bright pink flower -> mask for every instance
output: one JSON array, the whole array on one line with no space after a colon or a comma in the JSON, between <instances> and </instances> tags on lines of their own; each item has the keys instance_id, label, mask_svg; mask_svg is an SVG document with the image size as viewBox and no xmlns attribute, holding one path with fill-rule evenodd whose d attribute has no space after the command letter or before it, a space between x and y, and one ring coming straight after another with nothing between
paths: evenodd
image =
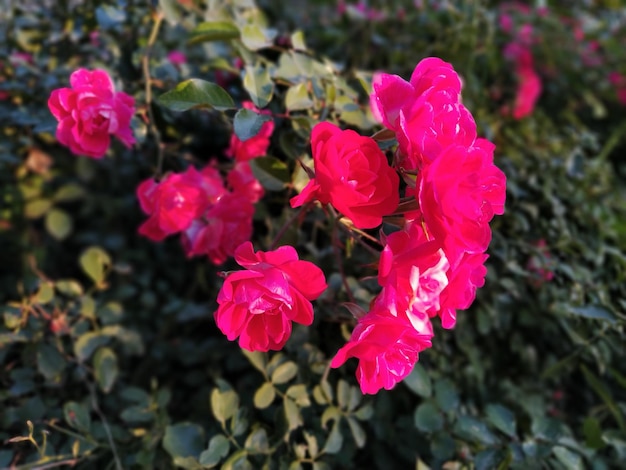
<instances>
[{"instance_id":1,"label":"bright pink flower","mask_svg":"<svg viewBox=\"0 0 626 470\"><path fill-rule=\"evenodd\" d=\"M155 241L159 241L171 234L185 230L190 226L194 219L201 215L206 209L209 202L203 187L204 181L202 175L191 166L184 172L179 174L171 173L165 176L161 181L157 182L150 178L141 183L137 189L137 194L142 210L150 216L139 228L139 233Z\"/></svg>"},{"instance_id":2,"label":"bright pink flower","mask_svg":"<svg viewBox=\"0 0 626 470\"><path fill-rule=\"evenodd\" d=\"M253 225L254 206L246 195L227 192L216 200L202 216L195 219L189 227L182 234L182 240L183 247L188 257L206 255L214 265L219 265L223 263L234 254L237 247L251 238Z\"/></svg>"},{"instance_id":3,"label":"bright pink flower","mask_svg":"<svg viewBox=\"0 0 626 470\"><path fill-rule=\"evenodd\" d=\"M237 161L247 161L262 156L266 155L270 143L270 139L274 130L274 121L268 121L263 123L258 133L254 136L244 141L240 140L235 133L232 134L229 147L224 154L233 158ZM262 114L270 114L270 111L263 111L256 108L252 102L247 101L242 103L243 108L249 109Z\"/></svg>"},{"instance_id":4,"label":"bright pink flower","mask_svg":"<svg viewBox=\"0 0 626 470\"><path fill-rule=\"evenodd\" d=\"M233 169L230 170L227 176L227 181L233 192L246 196L253 204L262 198L264 194L264 189L252 172L249 162L245 161L241 161L236 163Z\"/></svg>"},{"instance_id":5,"label":"bright pink flower","mask_svg":"<svg viewBox=\"0 0 626 470\"><path fill-rule=\"evenodd\" d=\"M413 72L409 82L396 75L381 73L375 73L373 77L372 90L370 97L370 106L376 119L388 128L397 131L399 127L398 121L402 110L411 115L410 110L421 96L443 91L450 96L450 101L458 101L461 88L461 81L451 65L436 57L428 57L418 63Z\"/></svg>"},{"instance_id":6,"label":"bright pink flower","mask_svg":"<svg viewBox=\"0 0 626 470\"><path fill-rule=\"evenodd\" d=\"M312 129L311 144L315 170L315 178L311 180L299 195L291 199L291 207L297 207L316 199L325 204L331 204L359 228L372 228L381 224L383 216L390 214L397 208L399 201L399 176L389 165L385 156L373 139L362 136L351 130L343 131L331 123L321 122Z\"/></svg>"},{"instance_id":7,"label":"bright pink flower","mask_svg":"<svg viewBox=\"0 0 626 470\"><path fill-rule=\"evenodd\" d=\"M167 54L167 58L172 64L177 65L181 65L187 62L187 58L186 56L182 51L174 50Z\"/></svg>"},{"instance_id":8,"label":"bright pink flower","mask_svg":"<svg viewBox=\"0 0 626 470\"><path fill-rule=\"evenodd\" d=\"M423 163L430 163L439 155L444 148L452 145L471 146L476 138L476 124L470 112L459 102L457 97L452 96L446 91L438 91L428 95L424 95L418 99L410 110L401 110L399 120L399 129L396 134L399 145L400 166L406 169L420 169Z\"/></svg>"},{"instance_id":9,"label":"bright pink flower","mask_svg":"<svg viewBox=\"0 0 626 470\"><path fill-rule=\"evenodd\" d=\"M354 329L350 339L337 353L330 364L332 368L340 367L347 359L354 357L359 359L356 375L363 394L375 394L382 388L389 390L410 373L418 359L419 353L432 346L431 339L433 335L432 326L427 316L423 314L420 328L416 329L406 318L393 316L383 309L375 307L372 311L361 318Z\"/></svg>"},{"instance_id":10,"label":"bright pink flower","mask_svg":"<svg viewBox=\"0 0 626 470\"><path fill-rule=\"evenodd\" d=\"M252 351L278 350L282 348L291 334L292 322L309 325L313 322L313 310L311 301L317 298L327 287L323 272L311 262L299 260L297 253L292 246L283 246L273 251L255 253L249 241L236 248L235 257L237 263L247 269L229 274L226 279L217 299L219 306L215 314L215 319L218 327L231 341L239 337L239 343L242 348Z\"/></svg>"},{"instance_id":11,"label":"bright pink flower","mask_svg":"<svg viewBox=\"0 0 626 470\"><path fill-rule=\"evenodd\" d=\"M406 315L412 324L415 320L419 326L424 313L435 315L440 307L440 294L448 284L446 272L450 266L438 241L427 239L421 226L417 223L413 223L407 228L393 233L386 237L386 245L381 255L379 264L378 281L383 289L378 298L386 310L395 315Z\"/></svg>"},{"instance_id":12,"label":"bright pink flower","mask_svg":"<svg viewBox=\"0 0 626 470\"><path fill-rule=\"evenodd\" d=\"M460 258L455 267L451 267L446 274L448 278L449 283L440 295L440 308L438 315L440 316L443 327L449 329L454 327L456 323L456 310L465 310L473 303L476 294L476 290L484 285L487 270L484 264L489 255L482 253L471 254L469 253L463 253Z\"/></svg>"},{"instance_id":13,"label":"bright pink flower","mask_svg":"<svg viewBox=\"0 0 626 470\"><path fill-rule=\"evenodd\" d=\"M134 98L122 92L116 92L113 82L107 73L102 70L89 71L84 69L80 69L72 73L70 80L72 88L62 88L53 91L48 101L48 105L51 112L59 122L56 133L57 138L61 144L68 146L73 153L98 158L103 157L110 144L110 135L114 135L126 146L130 148L135 141L129 124L134 113Z\"/></svg>"},{"instance_id":14,"label":"bright pink flower","mask_svg":"<svg viewBox=\"0 0 626 470\"><path fill-rule=\"evenodd\" d=\"M482 253L487 249L491 236L489 222L495 214L502 214L504 209L506 180L504 173L493 164L493 153L495 146L484 139L477 139L472 147L452 146L445 149L438 158L424 168L418 178L420 182L418 198L422 213L429 230L435 238L448 247L452 244L447 238L455 240L453 244L470 253ZM449 259L453 265L457 260Z\"/></svg>"}]
</instances>

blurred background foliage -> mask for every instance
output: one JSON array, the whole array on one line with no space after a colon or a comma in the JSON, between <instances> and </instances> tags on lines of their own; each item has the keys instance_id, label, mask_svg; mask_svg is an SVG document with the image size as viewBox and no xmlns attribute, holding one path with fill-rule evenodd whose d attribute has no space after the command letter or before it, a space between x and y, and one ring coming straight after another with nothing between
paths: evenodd
<instances>
[{"instance_id":1,"label":"blurred background foliage","mask_svg":"<svg viewBox=\"0 0 626 470\"><path fill-rule=\"evenodd\" d=\"M350 2L265 0L197 1L0 0L0 468L175 468L201 469L456 468L618 468L626 459L626 104L620 103L608 74L626 71L626 9L616 1L538 2L528 12L512 9L513 20L532 25L535 37L532 50L544 88L532 115L517 121L505 112L514 100L516 77L502 50L511 39L498 25L503 3L451 1ZM314 123L328 119L370 135L378 129L366 104L373 70L382 70L408 78L417 61L432 54L452 63L464 80L464 102L476 118L480 134L497 143L496 163L508 176L506 215L495 220L486 285L452 332L438 328L433 348L423 353L413 373L392 391L362 397L354 378L354 364L328 372L327 363L350 333L351 317L339 304L347 299L341 272L362 306L375 295L369 251L342 239L350 250L339 267L326 225L313 214L281 236L324 269L331 285L317 305L315 325L296 329L284 352L247 354L220 334L212 319L221 271L236 268L232 261L216 268L203 259L186 259L176 239L155 244L135 232L143 217L134 194L137 184L154 173L160 151L167 171L215 160L224 164L234 113L205 108L181 112L178 100L147 100L145 64L148 68L150 93L156 98L189 77L220 83L237 103L249 99L271 110L276 126L269 153L274 159L256 169L269 193L257 206L254 241L266 248L288 216L287 198L307 180L295 159L307 160L307 138ZM139 105L133 126L139 144L131 151L116 143L103 161L74 157L54 139L55 123L45 104L52 89L67 86L69 74L79 67L107 69ZM593 66L585 55L591 41L596 42ZM173 50L186 54L183 63L167 57ZM573 40L573 24L582 28L583 40Z\"/></svg>"}]
</instances>

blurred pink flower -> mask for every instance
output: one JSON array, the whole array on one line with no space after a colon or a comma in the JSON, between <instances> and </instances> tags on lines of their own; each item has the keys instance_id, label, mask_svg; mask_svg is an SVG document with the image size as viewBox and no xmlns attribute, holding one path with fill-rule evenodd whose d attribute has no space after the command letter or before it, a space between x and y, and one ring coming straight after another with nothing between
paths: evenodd
<instances>
[{"instance_id":1,"label":"blurred pink flower","mask_svg":"<svg viewBox=\"0 0 626 470\"><path fill-rule=\"evenodd\" d=\"M226 278L224 284L217 297L218 309L215 313L215 318L218 328L232 341L239 337L239 343L242 348L252 351L280 350L289 338L292 328L292 321L309 326L313 320L313 310L311 301L317 298L327 287L323 272L311 262L299 260L296 250L290 246L283 246L273 251L255 253L251 242L245 242L236 249L235 258L238 264L247 269L230 273Z\"/></svg>"},{"instance_id":2,"label":"blurred pink flower","mask_svg":"<svg viewBox=\"0 0 626 470\"><path fill-rule=\"evenodd\" d=\"M167 58L172 64L177 65L181 65L187 62L187 58L186 55L181 51L175 50L173 51L172 51L167 54Z\"/></svg>"},{"instance_id":3,"label":"blurred pink flower","mask_svg":"<svg viewBox=\"0 0 626 470\"><path fill-rule=\"evenodd\" d=\"M190 227L195 218L199 217L206 209L209 201L203 188L203 176L191 165L184 173L171 173L165 176L160 182L156 182L153 178L149 178L140 184L137 189L137 194L142 210L150 216L139 228L139 233L155 241L163 240L168 235L185 230Z\"/></svg>"},{"instance_id":4,"label":"blurred pink flower","mask_svg":"<svg viewBox=\"0 0 626 470\"><path fill-rule=\"evenodd\" d=\"M78 155L84 155L95 158L100 158L104 156L110 144L110 135L115 135L125 146L130 147L136 142L129 124L134 113L134 98L122 92L116 92L112 80L104 70L89 71L85 69L79 69L70 75L70 81L72 88L62 88L53 91L48 101L49 110L59 122L56 132L56 136L60 143L69 147L72 152Z\"/></svg>"}]
</instances>

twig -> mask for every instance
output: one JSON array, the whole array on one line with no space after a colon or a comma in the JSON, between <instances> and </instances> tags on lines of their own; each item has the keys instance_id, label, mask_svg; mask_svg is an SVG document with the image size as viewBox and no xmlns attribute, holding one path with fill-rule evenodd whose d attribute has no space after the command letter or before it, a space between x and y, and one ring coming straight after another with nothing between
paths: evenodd
<instances>
[{"instance_id":1,"label":"twig","mask_svg":"<svg viewBox=\"0 0 626 470\"><path fill-rule=\"evenodd\" d=\"M149 121L149 128L156 142L158 155L157 164L157 169L156 173L157 177L161 177L164 155L164 151L160 133L155 123L155 119L152 109L152 92L151 88L152 82L149 65L150 56L160 28L164 15L159 11L155 13L154 22L144 54L142 58L142 66L145 84L145 99Z\"/></svg>"}]
</instances>

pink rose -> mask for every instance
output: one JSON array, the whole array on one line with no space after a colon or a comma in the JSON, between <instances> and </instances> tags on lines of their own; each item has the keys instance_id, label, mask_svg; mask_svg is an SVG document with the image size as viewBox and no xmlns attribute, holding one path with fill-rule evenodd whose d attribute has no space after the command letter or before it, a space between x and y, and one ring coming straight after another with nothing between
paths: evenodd
<instances>
[{"instance_id":1,"label":"pink rose","mask_svg":"<svg viewBox=\"0 0 626 470\"><path fill-rule=\"evenodd\" d=\"M174 65L181 65L187 62L187 58L185 54L181 51L175 50L167 54L167 59Z\"/></svg>"},{"instance_id":2,"label":"pink rose","mask_svg":"<svg viewBox=\"0 0 626 470\"><path fill-rule=\"evenodd\" d=\"M218 327L231 341L239 337L239 343L242 348L252 351L280 350L284 345L291 334L292 322L309 325L313 322L313 309L310 301L316 299L327 287L323 272L311 262L300 261L294 248L290 246L283 246L273 251L255 253L251 242L245 242L236 249L235 256L237 263L247 269L229 274L226 279L217 299L219 306L215 314L215 319Z\"/></svg>"},{"instance_id":3,"label":"pink rose","mask_svg":"<svg viewBox=\"0 0 626 470\"><path fill-rule=\"evenodd\" d=\"M452 245L462 252L481 253L486 250L491 239L489 223L495 214L502 214L504 209L506 180L504 173L493 164L493 152L495 147L490 141L478 138L471 148L459 146L451 146L445 149L438 158L424 168L419 177L418 199L422 213L429 230L435 238L448 247ZM452 256L446 251L451 264L455 264L457 256Z\"/></svg>"},{"instance_id":4,"label":"pink rose","mask_svg":"<svg viewBox=\"0 0 626 470\"><path fill-rule=\"evenodd\" d=\"M410 109L400 111L399 119L399 128L397 132L397 138L399 145L400 165L406 169L420 169L423 163L430 163L447 147L453 145L471 146L476 138L476 124L471 114L459 100L445 90L434 92L419 98Z\"/></svg>"},{"instance_id":5,"label":"pink rose","mask_svg":"<svg viewBox=\"0 0 626 470\"><path fill-rule=\"evenodd\" d=\"M440 309L438 313L440 317L443 328L449 329L454 327L456 323L456 310L464 310L470 307L474 300L476 295L476 290L484 285L487 270L484 264L489 255L482 253L471 254L469 253L463 253L463 254L455 267L451 267L447 272L448 284L445 289L441 292L440 301Z\"/></svg>"},{"instance_id":6,"label":"pink rose","mask_svg":"<svg viewBox=\"0 0 626 470\"><path fill-rule=\"evenodd\" d=\"M372 311L361 318L354 329L350 339L337 353L330 364L332 368L340 367L348 359L354 357L359 359L356 375L363 394L375 394L382 388L389 390L410 373L418 359L419 353L430 347L433 334L432 326L426 314L422 315L420 328L416 329L406 318L393 316L384 310L376 307Z\"/></svg>"},{"instance_id":7,"label":"pink rose","mask_svg":"<svg viewBox=\"0 0 626 470\"><path fill-rule=\"evenodd\" d=\"M191 225L192 221L205 211L209 202L203 187L204 181L202 175L191 166L184 172L179 174L171 173L165 176L161 181L157 182L150 178L141 183L137 189L137 194L142 210L150 216L139 228L139 233L155 241L159 241L171 234L185 230Z\"/></svg>"},{"instance_id":8,"label":"pink rose","mask_svg":"<svg viewBox=\"0 0 626 470\"><path fill-rule=\"evenodd\" d=\"M390 214L397 208L399 201L399 178L394 169L390 167L384 154L373 139L362 136L351 130L343 131L331 123L321 122L312 129L311 144L315 170L315 178L311 180L299 195L291 199L291 207L297 207L316 199L323 204L331 204L344 215L352 220L357 228L372 228L381 224L383 216Z\"/></svg>"},{"instance_id":9,"label":"pink rose","mask_svg":"<svg viewBox=\"0 0 626 470\"><path fill-rule=\"evenodd\" d=\"M253 203L258 201L264 196L264 189L252 172L249 162L245 161L241 161L236 163L234 167L228 172L227 181L233 192L239 194L244 195Z\"/></svg>"},{"instance_id":10,"label":"pink rose","mask_svg":"<svg viewBox=\"0 0 626 470\"><path fill-rule=\"evenodd\" d=\"M258 133L254 136L244 141L240 140L235 133L232 134L229 147L225 152L226 156L232 157L237 161L247 161L265 155L270 144L270 139L274 130L274 121L268 121L263 123ZM270 115L270 111L262 111L255 107L252 102L247 101L242 103L243 108L252 110L258 113Z\"/></svg>"},{"instance_id":11,"label":"pink rose","mask_svg":"<svg viewBox=\"0 0 626 470\"><path fill-rule=\"evenodd\" d=\"M424 313L436 314L440 305L440 294L448 284L446 272L450 266L438 242L434 240L428 240L420 224L414 222L407 228L393 233L386 237L386 244L381 255L379 264L378 281L383 289L377 298L392 315L406 315L411 323L416 322L416 326L420 323Z\"/></svg>"},{"instance_id":12,"label":"pink rose","mask_svg":"<svg viewBox=\"0 0 626 470\"><path fill-rule=\"evenodd\" d=\"M370 106L376 119L388 128L395 131L399 129L398 122L401 110L411 114L410 110L419 98L432 93L443 91L449 95L451 102L458 102L461 89L461 81L451 65L436 57L428 57L418 63L413 72L409 82L396 75L381 73L374 74L370 99Z\"/></svg>"},{"instance_id":13,"label":"pink rose","mask_svg":"<svg viewBox=\"0 0 626 470\"><path fill-rule=\"evenodd\" d=\"M112 81L108 74L102 70L89 71L84 69L80 69L72 73L70 80L72 88L62 88L53 91L48 101L49 110L59 122L56 133L57 138L61 144L69 147L72 152L78 155L84 155L95 158L102 158L110 145L110 134L116 137L129 149L135 142L130 126L130 122L134 112L134 98L122 92L116 92Z\"/></svg>"},{"instance_id":14,"label":"pink rose","mask_svg":"<svg viewBox=\"0 0 626 470\"><path fill-rule=\"evenodd\" d=\"M182 234L182 244L188 257L206 255L214 265L219 265L223 263L234 254L237 247L250 239L252 234L254 207L247 195L226 192L217 199L202 216L194 220L190 226Z\"/></svg>"}]
</instances>

